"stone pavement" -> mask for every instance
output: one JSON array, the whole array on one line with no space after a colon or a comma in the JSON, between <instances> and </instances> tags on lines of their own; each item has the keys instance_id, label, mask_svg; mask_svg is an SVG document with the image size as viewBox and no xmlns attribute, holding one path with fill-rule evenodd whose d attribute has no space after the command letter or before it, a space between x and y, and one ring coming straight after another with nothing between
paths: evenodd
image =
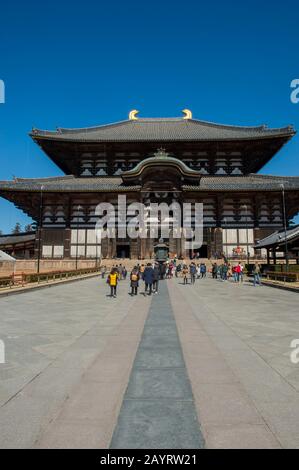
<instances>
[{"instance_id":1,"label":"stone pavement","mask_svg":"<svg viewBox=\"0 0 299 470\"><path fill-rule=\"evenodd\" d=\"M292 340L299 337L298 294L264 287L254 288L252 284L236 285L232 283L206 279L198 281L194 287L178 284L178 289L173 289L171 297L187 366L193 389L199 417L207 444L209 448L252 447L266 448L275 447L299 447L299 364L292 364L290 357Z\"/></svg>"},{"instance_id":2,"label":"stone pavement","mask_svg":"<svg viewBox=\"0 0 299 470\"><path fill-rule=\"evenodd\" d=\"M140 295L132 298L128 293L128 281L121 281L117 300L107 297L107 286L101 278L95 278L0 299L0 338L6 344L6 364L0 364L0 448L66 448L163 447L253 448L299 448L299 366L290 361L290 342L299 337L298 294L265 287L254 288L251 284L238 285L207 279L196 281L195 286L182 286L180 278L161 282L161 293L151 298Z\"/></svg>"},{"instance_id":3,"label":"stone pavement","mask_svg":"<svg viewBox=\"0 0 299 470\"><path fill-rule=\"evenodd\" d=\"M6 345L6 364L0 366L0 448L62 447L71 448L78 447L87 448L108 447L113 429L142 331L150 300L146 298L132 298L127 295L127 284L120 283L118 299L106 298L107 286L104 279L94 278L86 280L0 299L0 336Z\"/></svg>"},{"instance_id":4,"label":"stone pavement","mask_svg":"<svg viewBox=\"0 0 299 470\"><path fill-rule=\"evenodd\" d=\"M166 282L160 282L160 291L159 295L154 296L137 353L115 431L111 444L111 448L126 448L187 449L202 448L204 443L197 417L192 391L183 356L167 288Z\"/></svg>"}]
</instances>

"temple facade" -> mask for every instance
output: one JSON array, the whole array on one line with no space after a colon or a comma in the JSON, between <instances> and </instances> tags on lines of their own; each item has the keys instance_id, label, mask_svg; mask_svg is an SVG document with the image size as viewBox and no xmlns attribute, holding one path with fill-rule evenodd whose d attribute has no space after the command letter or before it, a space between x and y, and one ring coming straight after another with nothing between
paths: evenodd
<instances>
[{"instance_id":1,"label":"temple facade","mask_svg":"<svg viewBox=\"0 0 299 470\"><path fill-rule=\"evenodd\" d=\"M38 228L35 243L35 256L47 259L92 259L122 257L138 259L151 258L158 237L151 237L150 229L145 238L107 237L100 241L95 236L95 226L98 218L96 208L101 201L115 205L117 215L118 195L126 195L127 203L140 202L146 206L154 202L203 203L203 246L195 250L186 250L183 235L175 238L171 232L168 239L163 239L169 248L170 256L184 257L219 257L223 254L230 256L238 252L253 255L259 240L282 228L297 214L299 206L299 177L283 177L263 175L259 173L263 167L295 134L295 130L290 126L272 129L265 126L245 127L221 125L193 119L190 110L184 110L181 118L138 118L138 111L131 111L128 120L90 128L76 129L59 128L54 131L32 130L30 136L49 158L64 172L65 176L27 179L20 178L0 182L0 195L14 204L37 222Z\"/></svg>"}]
</instances>

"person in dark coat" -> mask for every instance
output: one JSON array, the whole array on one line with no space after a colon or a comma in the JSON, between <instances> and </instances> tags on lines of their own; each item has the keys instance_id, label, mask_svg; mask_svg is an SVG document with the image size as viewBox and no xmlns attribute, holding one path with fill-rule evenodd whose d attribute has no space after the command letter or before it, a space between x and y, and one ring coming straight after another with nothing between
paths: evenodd
<instances>
[{"instance_id":1,"label":"person in dark coat","mask_svg":"<svg viewBox=\"0 0 299 470\"><path fill-rule=\"evenodd\" d=\"M165 278L166 272L166 263L162 263L164 264L161 264L160 269L160 278L163 279Z\"/></svg>"},{"instance_id":2,"label":"person in dark coat","mask_svg":"<svg viewBox=\"0 0 299 470\"><path fill-rule=\"evenodd\" d=\"M206 265L203 263L201 263L200 268L201 278L207 277L206 276Z\"/></svg>"},{"instance_id":3,"label":"person in dark coat","mask_svg":"<svg viewBox=\"0 0 299 470\"><path fill-rule=\"evenodd\" d=\"M194 262L192 262L189 268L190 275L191 279L191 284L195 284L196 275L197 269L196 271L196 266Z\"/></svg>"},{"instance_id":4,"label":"person in dark coat","mask_svg":"<svg viewBox=\"0 0 299 470\"><path fill-rule=\"evenodd\" d=\"M218 275L218 268L217 263L214 263L212 269L212 275L213 279L217 279Z\"/></svg>"},{"instance_id":5,"label":"person in dark coat","mask_svg":"<svg viewBox=\"0 0 299 470\"><path fill-rule=\"evenodd\" d=\"M159 283L160 277L160 267L159 263L155 263L155 265L153 269L153 289L155 294L158 294Z\"/></svg>"},{"instance_id":6,"label":"person in dark coat","mask_svg":"<svg viewBox=\"0 0 299 470\"><path fill-rule=\"evenodd\" d=\"M179 275L182 269L181 263L180 265L179 263L176 267L175 274L176 279Z\"/></svg>"},{"instance_id":7,"label":"person in dark coat","mask_svg":"<svg viewBox=\"0 0 299 470\"><path fill-rule=\"evenodd\" d=\"M151 264L149 262L143 272L143 279L145 283L145 291L146 293L149 289L148 295L150 295L152 294L152 290L154 278L154 269L153 269Z\"/></svg>"}]
</instances>

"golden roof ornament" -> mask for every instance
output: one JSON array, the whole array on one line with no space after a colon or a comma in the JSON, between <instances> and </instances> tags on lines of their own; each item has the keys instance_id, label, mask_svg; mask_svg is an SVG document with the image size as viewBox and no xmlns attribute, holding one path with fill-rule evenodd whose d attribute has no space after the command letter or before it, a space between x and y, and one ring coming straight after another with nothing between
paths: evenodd
<instances>
[{"instance_id":1,"label":"golden roof ornament","mask_svg":"<svg viewBox=\"0 0 299 470\"><path fill-rule=\"evenodd\" d=\"M154 153L154 157L159 158L167 158L169 156L165 149L164 148L160 148Z\"/></svg>"},{"instance_id":2,"label":"golden roof ornament","mask_svg":"<svg viewBox=\"0 0 299 470\"><path fill-rule=\"evenodd\" d=\"M189 109L185 109L181 111L184 113L183 119L192 119L192 113Z\"/></svg>"},{"instance_id":3,"label":"golden roof ornament","mask_svg":"<svg viewBox=\"0 0 299 470\"><path fill-rule=\"evenodd\" d=\"M129 114L129 120L138 120L137 113L138 115L139 111L134 109L135 110L131 110Z\"/></svg>"}]
</instances>

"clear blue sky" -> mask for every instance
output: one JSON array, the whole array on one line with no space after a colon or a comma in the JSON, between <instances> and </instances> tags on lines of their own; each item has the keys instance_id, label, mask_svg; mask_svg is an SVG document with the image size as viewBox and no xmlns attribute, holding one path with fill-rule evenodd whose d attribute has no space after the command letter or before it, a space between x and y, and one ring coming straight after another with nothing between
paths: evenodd
<instances>
[{"instance_id":1,"label":"clear blue sky","mask_svg":"<svg viewBox=\"0 0 299 470\"><path fill-rule=\"evenodd\" d=\"M295 105L290 102L290 81L299 77L299 60L298 1L264 2L254 0L243 2L212 1L112 1L87 0L81 1L28 1L2 2L0 38L0 78L6 83L6 104L0 104L0 179L10 179L14 176L35 177L58 175L60 171L27 136L31 126L53 130L56 126L75 127L94 125L126 119L130 109L140 109L140 116L180 116L183 108L191 108L194 118L229 124L283 126L292 123L299 130L299 104ZM299 134L263 169L263 173L279 175L299 175ZM11 204L0 199L0 229L8 233L18 220L24 225L29 219Z\"/></svg>"}]
</instances>

